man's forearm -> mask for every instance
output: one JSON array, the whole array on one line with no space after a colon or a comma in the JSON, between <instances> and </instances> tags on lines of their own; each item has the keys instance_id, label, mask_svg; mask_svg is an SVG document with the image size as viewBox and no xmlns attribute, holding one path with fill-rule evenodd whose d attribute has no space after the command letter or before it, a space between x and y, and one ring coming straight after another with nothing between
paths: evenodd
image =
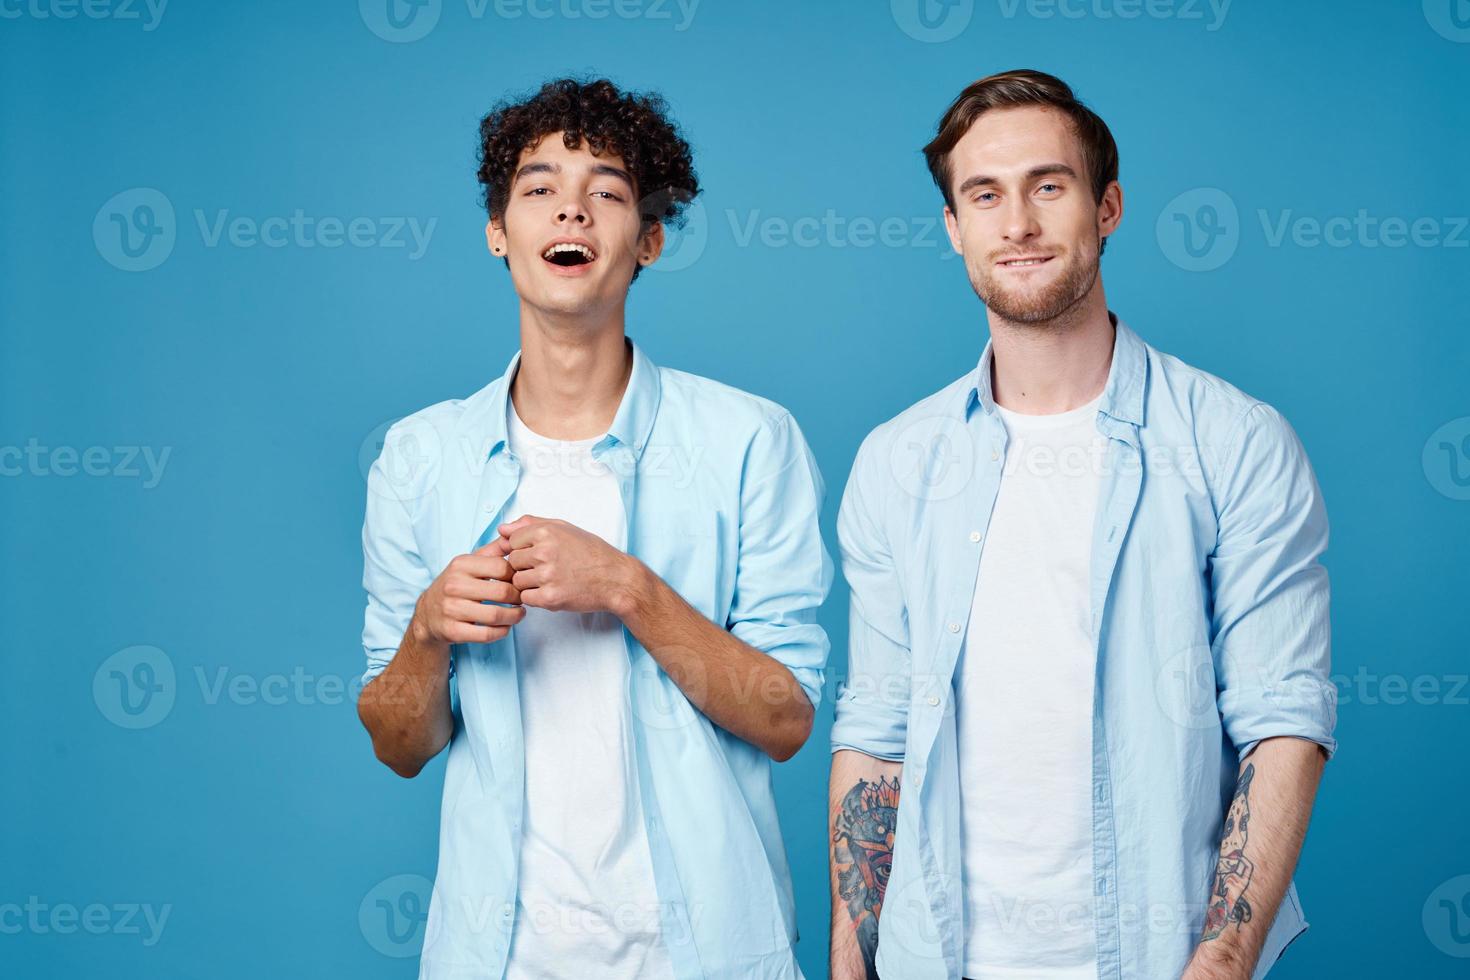
<instances>
[{"instance_id":1,"label":"man's forearm","mask_svg":"<svg viewBox=\"0 0 1470 980\"><path fill-rule=\"evenodd\" d=\"M810 734L814 715L813 705L791 672L775 659L738 639L700 613L642 563L632 558L629 588L619 596L612 610L681 689L693 705L722 728L760 748L777 761L785 761L797 752Z\"/></svg>"},{"instance_id":2,"label":"man's forearm","mask_svg":"<svg viewBox=\"0 0 1470 980\"><path fill-rule=\"evenodd\" d=\"M1241 764L1236 790L1225 820L1218 864L1210 884L1203 935L1184 977L1188 980L1244 979L1250 977L1273 919L1291 881L1299 857L1326 756L1315 742L1289 737L1263 739Z\"/></svg>"},{"instance_id":3,"label":"man's forearm","mask_svg":"<svg viewBox=\"0 0 1470 980\"><path fill-rule=\"evenodd\" d=\"M397 653L385 669L364 688L358 702L359 717L370 734L377 757L399 775L410 779L449 742L453 724L448 681L450 657L449 644L432 642L420 624L417 614L406 631Z\"/></svg>"},{"instance_id":4,"label":"man's forearm","mask_svg":"<svg viewBox=\"0 0 1470 980\"><path fill-rule=\"evenodd\" d=\"M889 877L896 824L902 762L881 760L852 750L841 750L833 754L829 792L832 917L831 921L830 974L833 980L877 980L875 961L878 939L878 923Z\"/></svg>"}]
</instances>

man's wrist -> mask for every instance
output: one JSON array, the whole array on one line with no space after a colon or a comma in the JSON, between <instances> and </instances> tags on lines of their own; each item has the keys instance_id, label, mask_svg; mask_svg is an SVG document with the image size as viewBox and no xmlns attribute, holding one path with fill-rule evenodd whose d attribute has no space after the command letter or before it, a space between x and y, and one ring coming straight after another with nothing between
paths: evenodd
<instances>
[{"instance_id":1,"label":"man's wrist","mask_svg":"<svg viewBox=\"0 0 1470 980\"><path fill-rule=\"evenodd\" d=\"M633 555L624 553L621 560L621 573L608 598L608 610L631 628L648 606L656 588L656 577L646 565Z\"/></svg>"},{"instance_id":2,"label":"man's wrist","mask_svg":"<svg viewBox=\"0 0 1470 980\"><path fill-rule=\"evenodd\" d=\"M1251 976L1253 964L1247 962L1243 951L1238 944L1216 940L1201 941L1197 946L1185 974L1189 980L1247 980Z\"/></svg>"},{"instance_id":3,"label":"man's wrist","mask_svg":"<svg viewBox=\"0 0 1470 980\"><path fill-rule=\"evenodd\" d=\"M418 648L427 650L439 646L448 646L435 638L425 622L421 596L416 605L408 627L408 633L414 645Z\"/></svg>"}]
</instances>

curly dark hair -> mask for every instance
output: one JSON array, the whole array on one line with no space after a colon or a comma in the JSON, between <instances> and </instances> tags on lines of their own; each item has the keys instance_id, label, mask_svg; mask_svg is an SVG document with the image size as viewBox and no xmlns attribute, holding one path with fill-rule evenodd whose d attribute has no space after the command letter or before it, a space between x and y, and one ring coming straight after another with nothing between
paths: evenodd
<instances>
[{"instance_id":1,"label":"curly dark hair","mask_svg":"<svg viewBox=\"0 0 1470 980\"><path fill-rule=\"evenodd\" d=\"M562 78L545 83L536 94L522 100L501 102L481 119L478 179L483 186L482 203L491 217L502 215L508 202L510 185L522 152L547 134L562 131L566 148L577 149L584 139L593 154L611 153L621 157L633 179L645 229L660 221L673 228L682 226L685 209L700 190L690 147L670 117L666 102L655 93L623 93L607 78L590 81Z\"/></svg>"}]
</instances>

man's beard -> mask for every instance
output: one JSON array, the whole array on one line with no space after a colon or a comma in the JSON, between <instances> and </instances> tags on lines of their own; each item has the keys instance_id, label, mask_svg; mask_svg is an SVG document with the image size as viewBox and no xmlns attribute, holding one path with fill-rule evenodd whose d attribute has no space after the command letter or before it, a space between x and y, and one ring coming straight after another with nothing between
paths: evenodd
<instances>
[{"instance_id":1,"label":"man's beard","mask_svg":"<svg viewBox=\"0 0 1470 980\"><path fill-rule=\"evenodd\" d=\"M1006 321L1028 324L1043 324L1058 320L1079 303L1092 288L1098 277L1100 269L1099 252L1095 250L1089 255L1080 256L1060 278L1040 289L1023 292L1002 287L992 272L995 268L993 259L975 273L972 283L974 290L990 312ZM1064 261L1061 255L1052 261Z\"/></svg>"}]
</instances>

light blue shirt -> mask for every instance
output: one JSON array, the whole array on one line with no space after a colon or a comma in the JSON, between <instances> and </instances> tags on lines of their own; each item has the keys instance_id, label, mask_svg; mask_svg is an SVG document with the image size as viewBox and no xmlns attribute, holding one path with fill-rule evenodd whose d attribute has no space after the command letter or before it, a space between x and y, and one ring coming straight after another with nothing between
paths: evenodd
<instances>
[{"instance_id":1,"label":"light blue shirt","mask_svg":"<svg viewBox=\"0 0 1470 980\"><path fill-rule=\"evenodd\" d=\"M815 616L830 587L833 566L819 535L822 477L794 419L778 405L713 381L656 366L634 345L631 377L609 432L591 451L617 475L627 520L629 549L702 614L787 667L816 706L830 644ZM771 786L770 760L762 751L711 723L626 629L631 671L629 690L640 791L664 942L680 980L801 977L793 952L796 934L791 884ZM501 642L453 646L454 725L444 782L438 870L427 919L420 976L426 980L502 978L517 913L517 869L523 820L524 749L513 629ZM467 399L439 403L393 425L371 470L363 539L368 600L363 638L370 680L393 658L420 596L451 559L491 540L521 472L506 440L508 393L519 353L502 377ZM685 688L715 681L710 675L680 678Z\"/></svg>"},{"instance_id":2,"label":"light blue shirt","mask_svg":"<svg viewBox=\"0 0 1470 980\"><path fill-rule=\"evenodd\" d=\"M1199 939L1227 807L1241 758L1263 738L1294 735L1334 751L1335 689L1329 679L1329 578L1319 559L1329 540L1325 507L1302 445L1279 412L1222 381L1151 348L1117 320L1113 358L1095 422L1108 443L1092 539L1090 585L1096 659L1092 764L1094 913L1099 980L1179 977ZM837 700L832 746L905 763L891 869L879 925L878 966L883 976L915 980L960 977L964 929L954 676L971 609L979 561L1006 456L1007 432L992 397L990 345L975 370L873 431L859 449L837 523L844 571L851 588L849 677ZM1306 927L1293 883L1265 940L1257 978Z\"/></svg>"}]
</instances>

